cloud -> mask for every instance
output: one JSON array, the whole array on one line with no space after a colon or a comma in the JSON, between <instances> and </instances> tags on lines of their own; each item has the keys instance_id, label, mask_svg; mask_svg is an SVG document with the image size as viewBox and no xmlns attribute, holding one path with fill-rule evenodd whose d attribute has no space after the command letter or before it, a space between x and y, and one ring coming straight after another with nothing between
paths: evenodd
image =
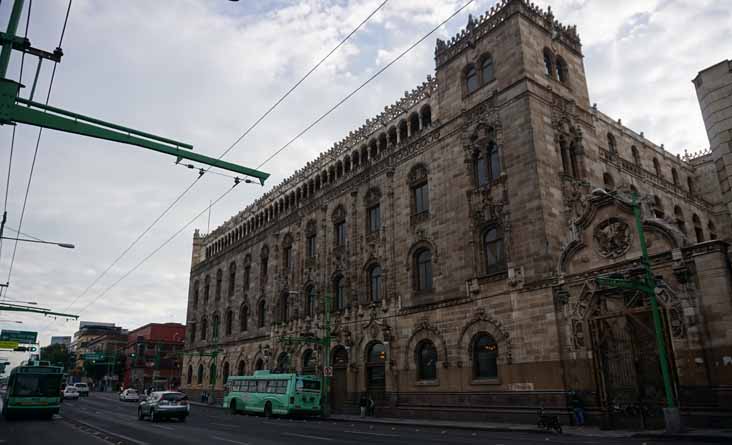
<instances>
[{"instance_id":1,"label":"cloud","mask_svg":"<svg viewBox=\"0 0 732 445\"><path fill-rule=\"evenodd\" d=\"M76 0L73 5L51 101L56 106L194 144L196 152L218 156L283 93L380 3L376 0L340 1L216 2L187 0L107 2ZM171 158L134 147L49 131L44 132L22 231L44 238L78 244L74 251L45 246L19 245L9 297L37 299L40 304L74 313L98 297L103 290L233 184L231 179L208 174L109 274L71 308L67 305L197 176L195 171L174 166ZM691 81L697 71L729 56L730 14L724 0L602 1L559 0L550 2L559 21L577 25L582 38L591 99L607 113L677 152L686 147L699 148L707 144ZM254 167L387 62L462 5L462 1L391 1L225 158L230 161ZM211 210L211 226L217 226L381 110L434 72L434 40L451 36L467 23L467 13L481 14L495 2L479 0L263 168L273 175L266 188L241 185ZM81 314L84 320L113 321L130 329L154 321L185 321L193 227L207 231L208 215L204 215L163 250ZM9 225L17 227L37 129L18 126L9 203ZM29 36L35 46L52 50L57 44L66 2L43 2L34 8ZM42 338L73 333L79 323L47 320L34 315L18 315L27 329L42 329ZM0 160L6 165L11 129L0 127ZM6 242L0 262L0 281L4 281L11 250ZM48 87L50 71L47 63L40 76L39 95ZM7 19L10 2L0 5L0 23ZM19 57L15 53L10 73L17 78ZM33 64L28 60L23 81L28 85Z\"/></svg>"}]
</instances>

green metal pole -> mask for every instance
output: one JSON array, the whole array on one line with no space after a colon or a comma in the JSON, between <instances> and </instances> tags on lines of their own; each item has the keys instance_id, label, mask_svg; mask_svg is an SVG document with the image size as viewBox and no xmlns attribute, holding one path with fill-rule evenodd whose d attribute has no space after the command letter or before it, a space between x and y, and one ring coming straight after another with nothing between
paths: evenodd
<instances>
[{"instance_id":1,"label":"green metal pole","mask_svg":"<svg viewBox=\"0 0 732 445\"><path fill-rule=\"evenodd\" d=\"M13 47L12 42L16 34L19 21L23 10L24 0L15 0L13 5L6 32L7 41L2 46L2 50L0 53L0 78L5 78L6 76L11 54Z\"/></svg>"},{"instance_id":2,"label":"green metal pole","mask_svg":"<svg viewBox=\"0 0 732 445\"><path fill-rule=\"evenodd\" d=\"M329 381L329 377L325 375L325 369L330 367L331 330L330 308L331 300L328 290L325 293L325 301L324 308L325 312L324 316L325 320L325 335L322 341L324 348L323 355L324 353L323 396L323 417L329 417L330 413Z\"/></svg>"},{"instance_id":3,"label":"green metal pole","mask_svg":"<svg viewBox=\"0 0 732 445\"><path fill-rule=\"evenodd\" d=\"M664 337L659 309L655 291L655 279L652 273L643 229L641 220L640 207L637 201L637 193L633 193L633 199L632 203L642 254L642 259L645 272L645 290L650 299L655 332L660 364L668 408L675 408L675 399L672 388L671 379Z\"/></svg>"}]
</instances>

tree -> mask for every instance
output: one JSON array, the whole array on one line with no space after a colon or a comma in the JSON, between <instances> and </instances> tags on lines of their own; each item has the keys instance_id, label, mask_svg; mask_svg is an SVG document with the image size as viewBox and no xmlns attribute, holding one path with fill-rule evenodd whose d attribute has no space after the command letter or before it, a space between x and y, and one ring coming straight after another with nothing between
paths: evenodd
<instances>
[{"instance_id":1,"label":"tree","mask_svg":"<svg viewBox=\"0 0 732 445\"><path fill-rule=\"evenodd\" d=\"M49 361L53 365L60 365L64 366L64 369L69 369L72 359L72 357L64 344L53 344L41 349L40 360Z\"/></svg>"}]
</instances>

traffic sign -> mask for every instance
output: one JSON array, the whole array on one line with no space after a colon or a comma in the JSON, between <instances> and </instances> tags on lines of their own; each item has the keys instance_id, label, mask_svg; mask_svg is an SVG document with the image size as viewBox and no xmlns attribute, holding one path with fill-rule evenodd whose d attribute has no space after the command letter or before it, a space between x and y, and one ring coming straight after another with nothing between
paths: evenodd
<instances>
[{"instance_id":1,"label":"traffic sign","mask_svg":"<svg viewBox=\"0 0 732 445\"><path fill-rule=\"evenodd\" d=\"M323 371L323 375L327 377L332 377L333 375L333 368L331 367L325 367Z\"/></svg>"},{"instance_id":2,"label":"traffic sign","mask_svg":"<svg viewBox=\"0 0 732 445\"><path fill-rule=\"evenodd\" d=\"M36 344L37 340L37 332L31 331L22 331L3 329L0 333L0 341L15 341L21 344Z\"/></svg>"},{"instance_id":3,"label":"traffic sign","mask_svg":"<svg viewBox=\"0 0 732 445\"><path fill-rule=\"evenodd\" d=\"M104 358L104 353L94 352L92 353L86 353L82 354L83 360L100 360Z\"/></svg>"},{"instance_id":4,"label":"traffic sign","mask_svg":"<svg viewBox=\"0 0 732 445\"><path fill-rule=\"evenodd\" d=\"M0 341L0 349L14 349L18 347L19 343L16 341Z\"/></svg>"}]
</instances>

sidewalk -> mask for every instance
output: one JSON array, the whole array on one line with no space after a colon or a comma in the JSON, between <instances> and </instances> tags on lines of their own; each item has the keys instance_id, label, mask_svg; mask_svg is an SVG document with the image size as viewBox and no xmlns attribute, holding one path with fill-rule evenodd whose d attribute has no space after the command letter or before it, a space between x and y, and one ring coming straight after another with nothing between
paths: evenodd
<instances>
[{"instance_id":1,"label":"sidewalk","mask_svg":"<svg viewBox=\"0 0 732 445\"><path fill-rule=\"evenodd\" d=\"M513 423L431 420L405 418L363 417L352 415L333 415L328 418L333 421L366 423L419 428L432 428L455 429L501 432L512 432L550 434L556 434L539 428L534 425ZM689 429L685 432L676 434L668 434L661 430L638 431L618 430L602 430L598 427L592 426L580 427L563 425L563 434L584 437L609 438L630 438L654 440L683 441L693 441L703 443L732 443L732 430L716 429ZM221 403L209 404L193 401L189 401L191 405L216 409L223 409Z\"/></svg>"},{"instance_id":2,"label":"sidewalk","mask_svg":"<svg viewBox=\"0 0 732 445\"><path fill-rule=\"evenodd\" d=\"M655 440L680 440L710 443L732 443L732 430L712 429L689 429L685 432L676 434L668 434L661 430L643 431L605 430L592 426L580 427L563 425L563 434L576 436L589 437L618 438L633 438ZM462 429L485 431L555 434L538 428L534 425L526 424L456 421L391 418L365 417L350 415L333 415L329 419L341 421L382 424L429 428Z\"/></svg>"}]
</instances>

